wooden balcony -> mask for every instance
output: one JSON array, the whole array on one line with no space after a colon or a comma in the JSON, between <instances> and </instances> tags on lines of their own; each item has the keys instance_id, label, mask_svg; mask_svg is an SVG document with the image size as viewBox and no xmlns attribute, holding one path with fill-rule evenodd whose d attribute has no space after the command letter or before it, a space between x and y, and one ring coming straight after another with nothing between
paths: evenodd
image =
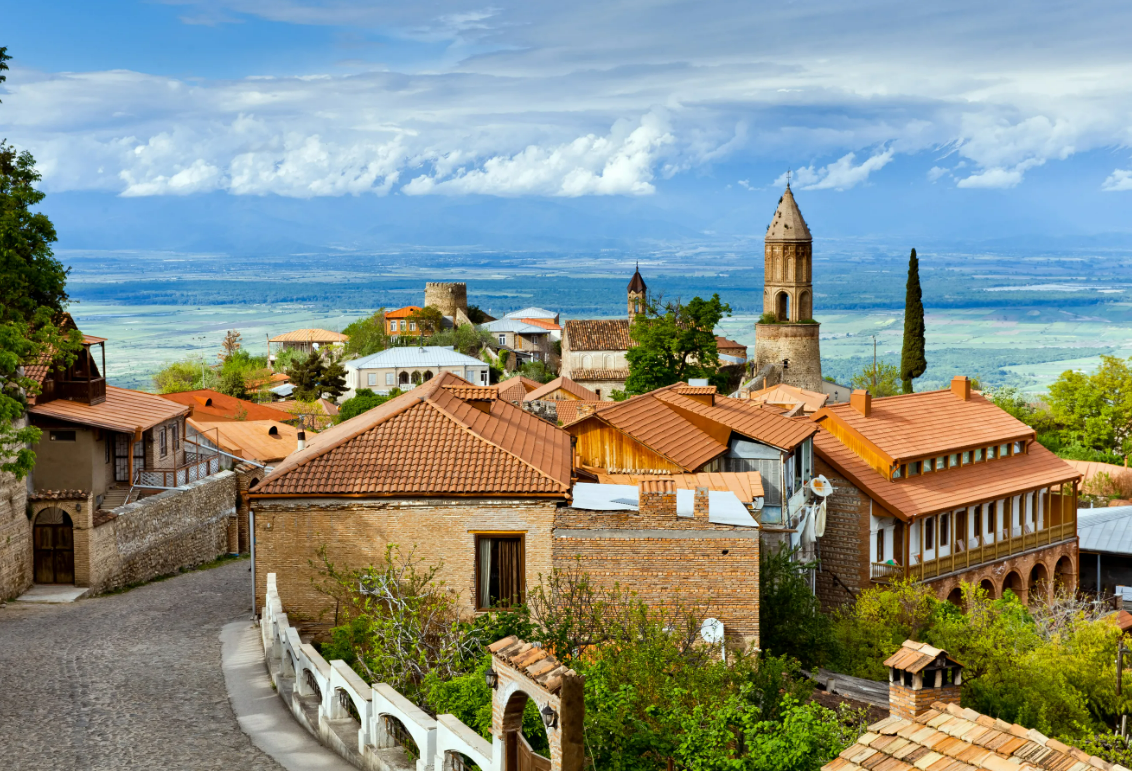
<instances>
[{"instance_id":1,"label":"wooden balcony","mask_svg":"<svg viewBox=\"0 0 1132 771\"><path fill-rule=\"evenodd\" d=\"M54 398L82 402L92 405L104 402L106 398L106 382L103 376L85 380L54 380Z\"/></svg>"},{"instance_id":2,"label":"wooden balcony","mask_svg":"<svg viewBox=\"0 0 1132 771\"><path fill-rule=\"evenodd\" d=\"M877 582L888 582L895 578L909 577L916 580L927 580L972 568L1023 552L1073 539L1077 534L1077 525L1075 518L1068 522L1050 526L1032 533L1023 532L1016 536L968 548L958 543L952 544L950 554L906 567L882 563L871 563L871 579Z\"/></svg>"},{"instance_id":3,"label":"wooden balcony","mask_svg":"<svg viewBox=\"0 0 1132 771\"><path fill-rule=\"evenodd\" d=\"M134 484L146 487L158 487L173 488L203 479L220 471L220 458L219 454L203 455L187 452L185 465L164 469L142 469L136 470Z\"/></svg>"}]
</instances>

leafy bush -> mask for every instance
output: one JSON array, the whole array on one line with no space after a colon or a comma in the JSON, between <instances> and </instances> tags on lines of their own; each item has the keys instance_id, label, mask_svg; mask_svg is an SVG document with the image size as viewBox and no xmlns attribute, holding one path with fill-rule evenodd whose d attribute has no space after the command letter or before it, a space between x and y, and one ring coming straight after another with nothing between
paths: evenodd
<instances>
[{"instance_id":1,"label":"leafy bush","mask_svg":"<svg viewBox=\"0 0 1132 771\"><path fill-rule=\"evenodd\" d=\"M796 552L783 545L777 549L763 549L760 562L760 641L764 651L796 658L804 667L813 667L827 663L832 647L829 619L821 613L817 599L810 590L807 574L814 565L795 562Z\"/></svg>"},{"instance_id":2,"label":"leafy bush","mask_svg":"<svg viewBox=\"0 0 1132 771\"><path fill-rule=\"evenodd\" d=\"M369 389L358 389L353 397L343 402L335 419L337 423L344 422L388 401L401 393L399 389L393 388L388 395L380 395Z\"/></svg>"},{"instance_id":3,"label":"leafy bush","mask_svg":"<svg viewBox=\"0 0 1132 771\"><path fill-rule=\"evenodd\" d=\"M542 383L547 383L553 380L557 377L557 373L544 362L540 361L532 361L523 364L519 369L519 374L532 380Z\"/></svg>"}]
</instances>

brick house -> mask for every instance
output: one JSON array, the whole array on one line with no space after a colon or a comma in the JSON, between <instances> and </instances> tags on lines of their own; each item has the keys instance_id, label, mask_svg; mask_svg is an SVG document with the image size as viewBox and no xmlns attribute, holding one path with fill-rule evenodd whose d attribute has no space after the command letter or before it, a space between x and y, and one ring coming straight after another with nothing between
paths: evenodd
<instances>
[{"instance_id":1,"label":"brick house","mask_svg":"<svg viewBox=\"0 0 1132 771\"><path fill-rule=\"evenodd\" d=\"M497 397L497 388L476 386L445 372L417 388L311 438L307 447L288 457L249 491L256 548L255 575L258 602L263 603L267 573L275 573L289 613L317 627L333 622L334 603L312 585L322 548L336 565L359 568L381 562L388 543L395 543L427 565L440 566L440 578L458 594L467 614L525 600L527 592L558 566L570 564L581 554L596 581L622 580L624 588L638 590L643 597L669 602L680 585L716 585L722 594L732 590L741 559L747 588L757 577L757 527L749 515L742 525L711 521L709 496L702 501L704 520L677 516L675 490L657 505L666 511L645 521L638 514L598 512L573 506L575 479L569 433ZM746 607L732 632L747 638L757 633L757 582L753 594L729 602ZM742 528L742 535L702 534ZM702 566L698 577L691 572L693 562Z\"/></svg>"},{"instance_id":2,"label":"brick house","mask_svg":"<svg viewBox=\"0 0 1132 771\"><path fill-rule=\"evenodd\" d=\"M982 585L996 599L1009 587L1024 603L1036 592L1049 593L1056 582L1075 590L1078 572L1076 509L1079 472L1037 443L1034 431L970 389L968 378L956 377L950 389L874 399L865 391L854 392L849 403L824 407L812 417L821 430L814 438L815 468L832 482L824 536L819 539L818 593L825 607L834 607L869 586L903 576L928 582L940 597L959 602L961 581Z\"/></svg>"},{"instance_id":3,"label":"brick house","mask_svg":"<svg viewBox=\"0 0 1132 771\"><path fill-rule=\"evenodd\" d=\"M609 398L613 390L623 390L630 371L626 355L631 345L630 328L634 317L645 310L647 299L647 287L637 269L627 288L627 317L623 319L569 320L565 322L562 335L562 357L560 374L595 392L599 398Z\"/></svg>"}]
</instances>

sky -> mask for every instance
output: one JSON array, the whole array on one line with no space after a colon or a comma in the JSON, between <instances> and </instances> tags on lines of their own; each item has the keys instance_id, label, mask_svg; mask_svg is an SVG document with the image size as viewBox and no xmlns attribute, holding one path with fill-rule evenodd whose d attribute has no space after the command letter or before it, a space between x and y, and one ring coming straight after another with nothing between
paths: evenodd
<instances>
[{"instance_id":1,"label":"sky","mask_svg":"<svg viewBox=\"0 0 1132 771\"><path fill-rule=\"evenodd\" d=\"M237 227L271 237L271 222L304 201L314 240L362 238L366 222L440 220L452 226L451 240L483 240L484 211L507 220L570 211L578 216L547 218L546 239L577 239L590 221L635 238L657 237L752 235L764 230L788 174L815 235L984 240L1132 232L1132 5L1108 2L891 2L887 0L573 0L567 3L520 0L377 2L373 0L6 0L0 40L14 59L0 95L0 136L35 155L63 236L87 246L176 243L178 227ZM330 237L317 224L341 209L357 224ZM104 227L108 211L130 225L114 233ZM424 224L403 238L429 235Z\"/></svg>"}]
</instances>

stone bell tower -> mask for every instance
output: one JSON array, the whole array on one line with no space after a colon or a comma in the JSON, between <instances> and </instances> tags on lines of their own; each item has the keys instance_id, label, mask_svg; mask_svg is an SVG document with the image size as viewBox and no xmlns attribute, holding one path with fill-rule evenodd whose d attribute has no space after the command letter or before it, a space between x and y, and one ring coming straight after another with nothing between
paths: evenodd
<instances>
[{"instance_id":1,"label":"stone bell tower","mask_svg":"<svg viewBox=\"0 0 1132 771\"><path fill-rule=\"evenodd\" d=\"M763 377L770 384L784 383L820 393L822 388L819 342L819 325L813 321L812 256L812 237L788 183L764 239L764 297L763 318L756 325L755 373L760 387Z\"/></svg>"},{"instance_id":2,"label":"stone bell tower","mask_svg":"<svg viewBox=\"0 0 1132 771\"><path fill-rule=\"evenodd\" d=\"M628 318L631 325L636 314L644 312L647 294L647 287L639 272L639 263L627 288L628 312Z\"/></svg>"}]
</instances>

